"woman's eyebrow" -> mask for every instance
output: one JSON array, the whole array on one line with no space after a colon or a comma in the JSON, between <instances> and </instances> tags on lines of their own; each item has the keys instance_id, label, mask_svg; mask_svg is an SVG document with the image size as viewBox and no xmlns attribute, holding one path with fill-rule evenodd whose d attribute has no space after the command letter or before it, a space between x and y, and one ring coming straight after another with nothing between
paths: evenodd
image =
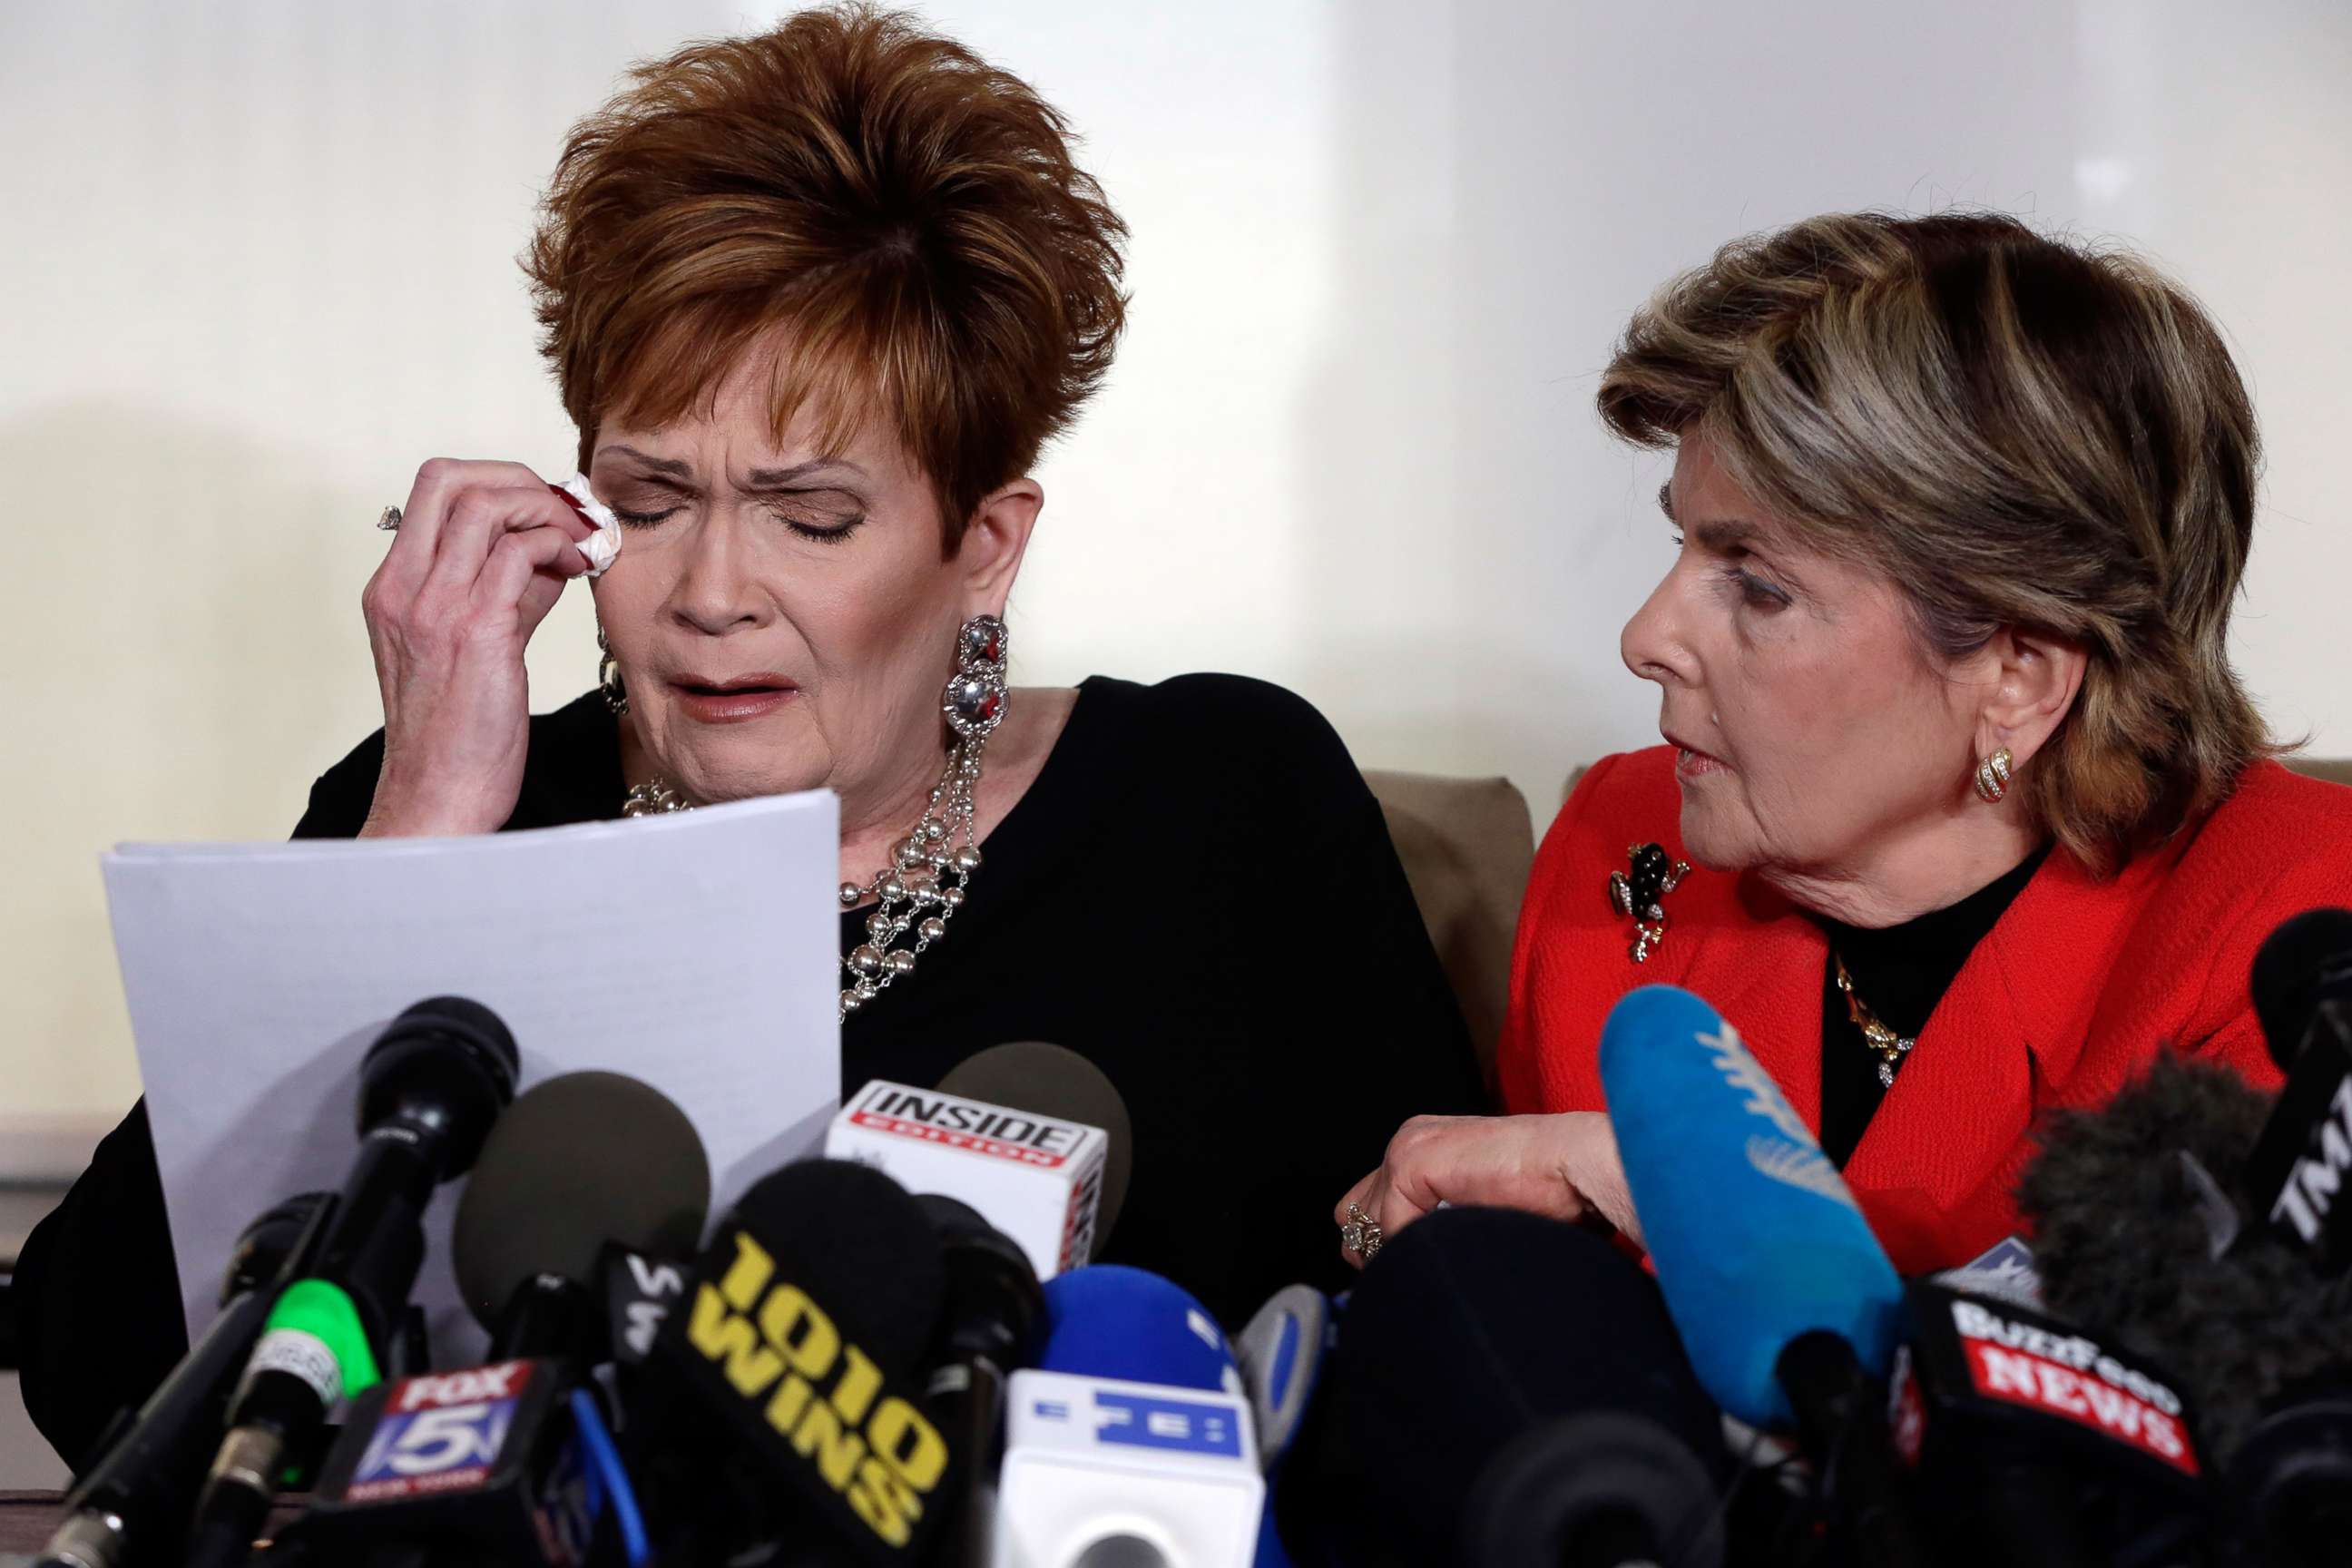
<instances>
[{"instance_id":1,"label":"woman's eyebrow","mask_svg":"<svg viewBox=\"0 0 2352 1568\"><path fill-rule=\"evenodd\" d=\"M744 488L750 489L772 489L789 487L819 475L836 471L861 478L868 477L864 469L853 462L839 458L818 458L783 468L752 469L748 473Z\"/></svg>"},{"instance_id":2,"label":"woman's eyebrow","mask_svg":"<svg viewBox=\"0 0 2352 1568\"><path fill-rule=\"evenodd\" d=\"M596 456L600 458L607 454L616 454L633 458L655 472L689 480L694 477L691 465L684 460L659 458L632 447L621 444L610 444L599 449Z\"/></svg>"}]
</instances>

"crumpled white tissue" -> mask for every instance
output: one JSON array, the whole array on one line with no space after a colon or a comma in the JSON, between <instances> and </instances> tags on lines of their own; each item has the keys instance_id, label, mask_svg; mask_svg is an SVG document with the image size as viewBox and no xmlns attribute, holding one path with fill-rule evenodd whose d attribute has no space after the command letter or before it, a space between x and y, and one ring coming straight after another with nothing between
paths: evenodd
<instances>
[{"instance_id":1,"label":"crumpled white tissue","mask_svg":"<svg viewBox=\"0 0 2352 1568\"><path fill-rule=\"evenodd\" d=\"M590 565L584 575L591 579L600 576L616 559L622 545L621 527L614 513L593 496L585 474L576 474L557 487L576 500L598 531L575 544Z\"/></svg>"}]
</instances>

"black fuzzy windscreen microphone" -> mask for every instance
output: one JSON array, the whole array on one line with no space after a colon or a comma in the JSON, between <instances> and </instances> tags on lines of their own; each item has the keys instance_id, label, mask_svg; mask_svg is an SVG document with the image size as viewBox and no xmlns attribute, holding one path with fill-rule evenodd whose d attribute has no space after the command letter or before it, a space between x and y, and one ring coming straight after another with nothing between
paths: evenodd
<instances>
[{"instance_id":1,"label":"black fuzzy windscreen microphone","mask_svg":"<svg viewBox=\"0 0 2352 1568\"><path fill-rule=\"evenodd\" d=\"M2272 1102L2231 1069L2165 1053L2100 1110L2055 1112L2042 1132L2042 1148L2021 1177L2017 1199L2034 1233L2034 1249L2048 1311L2093 1331L2101 1330L2170 1371L2200 1416L2200 1436L2209 1452L2226 1465L2268 1399L2315 1377L2352 1366L2352 1293L2315 1275L2306 1256L2281 1244L2254 1221L2245 1179L2247 1161Z\"/></svg>"}]
</instances>

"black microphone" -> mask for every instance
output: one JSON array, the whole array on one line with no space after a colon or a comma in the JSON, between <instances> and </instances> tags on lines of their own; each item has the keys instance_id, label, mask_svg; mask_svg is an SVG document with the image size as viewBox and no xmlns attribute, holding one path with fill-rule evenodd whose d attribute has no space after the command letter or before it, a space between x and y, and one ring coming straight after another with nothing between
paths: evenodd
<instances>
[{"instance_id":1,"label":"black microphone","mask_svg":"<svg viewBox=\"0 0 2352 1568\"><path fill-rule=\"evenodd\" d=\"M2341 1562L2343 1498L2352 1494L2352 1405L2335 1386L2352 1371L2352 1277L2316 1274L2311 1252L2256 1218L2247 1152L2278 1112L2233 1070L2164 1054L2100 1110L2054 1114L2018 1186L2019 1205L2032 1226L2045 1304L2056 1318L2110 1334L2116 1343L2170 1370L2197 1419L2199 1444L2221 1471L2240 1533L2271 1542L2271 1560L2282 1563Z\"/></svg>"},{"instance_id":2,"label":"black microphone","mask_svg":"<svg viewBox=\"0 0 2352 1568\"><path fill-rule=\"evenodd\" d=\"M209 1456L218 1440L227 1403L287 1272L305 1267L331 1212L331 1196L312 1193L287 1201L257 1218L239 1237L220 1293L220 1312L154 1393L100 1449L100 1458L78 1479L64 1500L67 1515L38 1561L41 1568L131 1568L167 1562L183 1538Z\"/></svg>"},{"instance_id":3,"label":"black microphone","mask_svg":"<svg viewBox=\"0 0 2352 1568\"><path fill-rule=\"evenodd\" d=\"M1948 1557L2027 1568L2180 1561L2206 1533L2209 1500L2205 1465L2193 1438L2195 1421L2171 1373L2060 1321L2011 1301L1924 1280L1907 1288L1913 1335L1897 1352L1893 1376L1893 1440L1927 1500L1925 1513Z\"/></svg>"},{"instance_id":4,"label":"black microphone","mask_svg":"<svg viewBox=\"0 0 2352 1568\"><path fill-rule=\"evenodd\" d=\"M940 1493L950 1458L947 1439L923 1410L923 1362L938 1331L947 1273L940 1237L922 1205L883 1173L845 1161L806 1160L784 1166L754 1184L718 1226L693 1270L684 1307L668 1313L646 1368L644 1411L635 1426L639 1472L653 1475L665 1499L663 1556L681 1561L726 1561L746 1552L765 1563L836 1562L846 1556L876 1563L919 1563L945 1507Z\"/></svg>"},{"instance_id":5,"label":"black microphone","mask_svg":"<svg viewBox=\"0 0 2352 1568\"><path fill-rule=\"evenodd\" d=\"M2322 907L2291 918L2265 939L2253 962L2250 990L2272 1056L2288 1079L2245 1166L2254 1208L2283 1242L2306 1251L2318 1269L2340 1275L2352 1261L2352 1197L2341 1191L2352 1176L2352 910Z\"/></svg>"},{"instance_id":6,"label":"black microphone","mask_svg":"<svg viewBox=\"0 0 2352 1568\"><path fill-rule=\"evenodd\" d=\"M1057 1121L1100 1128L1108 1135L1101 1190L1093 1226L1092 1255L1099 1256L1121 1211L1132 1175L1133 1133L1129 1112L1120 1094L1102 1069L1072 1049L1043 1042L1015 1042L982 1049L950 1070L938 1084L940 1091Z\"/></svg>"},{"instance_id":7,"label":"black microphone","mask_svg":"<svg viewBox=\"0 0 2352 1568\"><path fill-rule=\"evenodd\" d=\"M605 1247L666 1254L692 1246L709 1205L709 1178L704 1147L683 1111L655 1089L620 1074L590 1070L546 1079L519 1098L492 1131L461 1196L453 1232L453 1261L462 1297L493 1338L487 1365L383 1384L361 1398L323 1464L312 1505L284 1536L337 1563L472 1555L501 1562L559 1563L593 1540L594 1519L584 1478L604 1452L603 1407L583 1411L575 1393L594 1396L586 1373L609 1358L600 1284ZM625 1534L633 1528L634 1501L615 1503Z\"/></svg>"},{"instance_id":8,"label":"black microphone","mask_svg":"<svg viewBox=\"0 0 2352 1568\"><path fill-rule=\"evenodd\" d=\"M422 1215L436 1186L471 1167L499 1115L512 1101L520 1060L512 1037L494 1012L464 997L444 996L413 1004L369 1047L362 1061L357 1120L362 1144L308 1272L280 1292L249 1360L192 1526L189 1562L209 1568L243 1560L286 1473L307 1474L331 1408L380 1382L379 1363L404 1310L423 1254Z\"/></svg>"},{"instance_id":9,"label":"black microphone","mask_svg":"<svg viewBox=\"0 0 2352 1568\"><path fill-rule=\"evenodd\" d=\"M944 1530L955 1543L951 1561L984 1564L992 1550L995 1524L994 1492L1006 1384L1011 1373L1028 1365L1045 1310L1045 1294L1025 1252L969 1205L950 1197L927 1194L916 1199L936 1226L943 1247L946 1280L939 1343L933 1352L925 1407L949 1445L952 1459Z\"/></svg>"},{"instance_id":10,"label":"black microphone","mask_svg":"<svg viewBox=\"0 0 2352 1568\"><path fill-rule=\"evenodd\" d=\"M1467 1208L1432 1213L1390 1240L1363 1275L1341 1313L1318 1405L1290 1457L1276 1500L1282 1539L1296 1549L1332 1534L1367 1494L1381 1501L1368 1527L1382 1539L1331 1541L1344 1561L1457 1562L1475 1568L1667 1563L1699 1568L1723 1562L1725 1453L1717 1411L1694 1376L1655 1284L1608 1240L1570 1225L1513 1211Z\"/></svg>"},{"instance_id":11,"label":"black microphone","mask_svg":"<svg viewBox=\"0 0 2352 1568\"><path fill-rule=\"evenodd\" d=\"M492 1335L490 1360L557 1355L592 1363L608 1359L600 1289L602 1253L607 1246L661 1258L689 1256L698 1242L709 1211L710 1181L705 1147L684 1111L656 1089L615 1072L583 1071L549 1079L517 1100L489 1140L459 1202L452 1236L453 1262L462 1298Z\"/></svg>"}]
</instances>

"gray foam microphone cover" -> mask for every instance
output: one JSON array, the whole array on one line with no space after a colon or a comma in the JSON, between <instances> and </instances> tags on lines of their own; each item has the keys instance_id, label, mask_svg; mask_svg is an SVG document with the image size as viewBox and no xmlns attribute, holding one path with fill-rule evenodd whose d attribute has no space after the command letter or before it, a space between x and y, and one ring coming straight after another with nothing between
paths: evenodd
<instances>
[{"instance_id":1,"label":"gray foam microphone cover","mask_svg":"<svg viewBox=\"0 0 2352 1568\"><path fill-rule=\"evenodd\" d=\"M521 1281L542 1272L584 1282L594 1280L599 1250L609 1241L653 1257L687 1258L695 1252L709 1206L710 1177L703 1144L685 1113L661 1092L630 1077L605 1071L581 1071L545 1079L517 1098L495 1126L458 1201L452 1246L455 1272L465 1300L478 1320L491 1323Z\"/></svg>"},{"instance_id":2,"label":"gray foam microphone cover","mask_svg":"<svg viewBox=\"0 0 2352 1568\"><path fill-rule=\"evenodd\" d=\"M1132 1168L1133 1130L1126 1105L1112 1082L1095 1064L1066 1047L1042 1042L1014 1042L983 1049L950 1070L937 1086L941 1091L1025 1112L1102 1128L1108 1134L1108 1146L1096 1228L1097 1256L1111 1233L1127 1194Z\"/></svg>"}]
</instances>

